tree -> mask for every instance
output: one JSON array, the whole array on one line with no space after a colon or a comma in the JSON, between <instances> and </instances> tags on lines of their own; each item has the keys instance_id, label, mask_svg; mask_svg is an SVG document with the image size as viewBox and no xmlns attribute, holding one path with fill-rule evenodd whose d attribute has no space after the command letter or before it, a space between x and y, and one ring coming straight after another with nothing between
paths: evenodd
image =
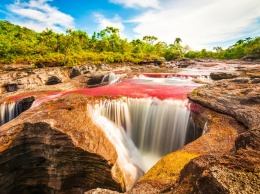
<instances>
[{"instance_id":1,"label":"tree","mask_svg":"<svg viewBox=\"0 0 260 194\"><path fill-rule=\"evenodd\" d=\"M240 45L244 43L244 40L238 40L235 45Z\"/></svg>"},{"instance_id":2,"label":"tree","mask_svg":"<svg viewBox=\"0 0 260 194\"><path fill-rule=\"evenodd\" d=\"M216 46L217 47L213 47L213 51L214 50L219 53L219 52L223 51L222 47Z\"/></svg>"},{"instance_id":3,"label":"tree","mask_svg":"<svg viewBox=\"0 0 260 194\"><path fill-rule=\"evenodd\" d=\"M158 40L158 38L154 36L144 36L143 39L147 44L153 45L154 43L154 42Z\"/></svg>"},{"instance_id":4,"label":"tree","mask_svg":"<svg viewBox=\"0 0 260 194\"><path fill-rule=\"evenodd\" d=\"M180 44L180 42L182 42L181 38L177 37L178 38L175 38L174 44Z\"/></svg>"},{"instance_id":5,"label":"tree","mask_svg":"<svg viewBox=\"0 0 260 194\"><path fill-rule=\"evenodd\" d=\"M160 42L157 42L154 46L155 49L154 49L157 54L161 56L163 56L163 54L167 48L168 47L166 43L164 42L158 41Z\"/></svg>"},{"instance_id":6,"label":"tree","mask_svg":"<svg viewBox=\"0 0 260 194\"><path fill-rule=\"evenodd\" d=\"M108 34L108 38L109 46L108 51L117 52L121 51L120 50L120 37L119 32L120 32L118 28L113 28L115 27L108 26L105 30Z\"/></svg>"},{"instance_id":7,"label":"tree","mask_svg":"<svg viewBox=\"0 0 260 194\"><path fill-rule=\"evenodd\" d=\"M144 36L143 39L138 39L130 41L121 38L119 29L109 26L97 33L93 33L92 37L89 37L85 31L68 29L66 34L53 32L51 29L47 29L40 33L34 31L27 28L12 24L9 22L0 20L0 63L17 63L28 62L33 63L40 62L63 63L67 65L80 64L84 63L87 61L93 61L93 63L130 61L136 63L142 60L163 57L168 60L176 59L185 56L191 58L212 58L231 59L240 58L247 56L252 59L256 59L260 58L260 37L251 38L249 37L244 40L238 40L237 43L227 49L222 49L221 47L217 46L212 49L217 52L208 51L204 49L200 51L192 51L187 45L183 47L181 44L182 41L178 36L173 43L168 45L164 42L158 41L157 37L153 36Z\"/></svg>"},{"instance_id":8,"label":"tree","mask_svg":"<svg viewBox=\"0 0 260 194\"><path fill-rule=\"evenodd\" d=\"M245 40L247 43L251 41L253 39L251 37L247 37Z\"/></svg>"}]
</instances>

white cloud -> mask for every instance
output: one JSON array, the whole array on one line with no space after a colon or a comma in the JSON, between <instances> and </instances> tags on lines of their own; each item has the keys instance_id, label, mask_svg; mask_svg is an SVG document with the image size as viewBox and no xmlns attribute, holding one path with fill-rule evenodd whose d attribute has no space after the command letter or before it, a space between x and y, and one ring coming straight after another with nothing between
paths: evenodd
<instances>
[{"instance_id":1,"label":"white cloud","mask_svg":"<svg viewBox=\"0 0 260 194\"><path fill-rule=\"evenodd\" d=\"M156 36L161 40L172 43L176 37L180 37L183 41L183 42L189 45L194 49L201 49L207 47L208 43L218 42L222 42L238 38L252 34L260 33L260 26L255 21L260 18L260 0L217 0L213 1L203 0L177 0L173 1L169 0L161 1L160 9L152 10L148 10L130 21L137 24L133 31L139 36L150 35Z\"/></svg>"},{"instance_id":2,"label":"white cloud","mask_svg":"<svg viewBox=\"0 0 260 194\"><path fill-rule=\"evenodd\" d=\"M55 7L49 6L48 2L52 0L29 0L29 2L19 1L19 0L15 2L15 3L8 6L8 11L10 12L8 20L13 23L30 28L37 31L42 31L46 29L47 28L51 29L57 32L65 32L66 29L70 28L74 28L74 18L67 14L61 12Z\"/></svg>"},{"instance_id":3,"label":"white cloud","mask_svg":"<svg viewBox=\"0 0 260 194\"><path fill-rule=\"evenodd\" d=\"M133 8L158 8L159 6L159 0L109 0L109 2L117 4L120 4L126 7Z\"/></svg>"},{"instance_id":4,"label":"white cloud","mask_svg":"<svg viewBox=\"0 0 260 194\"><path fill-rule=\"evenodd\" d=\"M105 29L107 26L111 26L117 28L122 32L125 28L123 24L122 19L117 15L113 16L115 17L110 19L108 18L107 18L103 15L99 13L94 13L94 16L98 23L98 29L101 30Z\"/></svg>"}]
</instances>

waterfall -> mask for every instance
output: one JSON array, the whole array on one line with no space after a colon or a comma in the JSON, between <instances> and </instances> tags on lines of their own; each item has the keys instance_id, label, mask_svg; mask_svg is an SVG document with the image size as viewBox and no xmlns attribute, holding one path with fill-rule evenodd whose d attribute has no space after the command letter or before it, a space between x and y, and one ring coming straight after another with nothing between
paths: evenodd
<instances>
[{"instance_id":1,"label":"waterfall","mask_svg":"<svg viewBox=\"0 0 260 194\"><path fill-rule=\"evenodd\" d=\"M96 106L100 114L106 117L115 123L119 127L123 127L128 135L130 136L137 147L143 152L151 152L156 154L162 156L176 150L185 145L186 133L189 125L190 117L190 112L188 109L188 100L174 100L168 99L164 100L160 100L156 98L144 98L140 99L128 98L122 98L117 100L107 100Z\"/></svg>"},{"instance_id":2,"label":"waterfall","mask_svg":"<svg viewBox=\"0 0 260 194\"><path fill-rule=\"evenodd\" d=\"M108 82L109 76L110 75L104 75L104 76L101 81L101 84L105 82Z\"/></svg>"},{"instance_id":3,"label":"waterfall","mask_svg":"<svg viewBox=\"0 0 260 194\"><path fill-rule=\"evenodd\" d=\"M117 162L120 167L123 171L124 179L126 182L126 191L130 190L133 185L143 176L142 170L144 169L144 165L142 163L140 154L130 138L128 138L123 128L115 126L115 124L105 117L100 114L99 111L100 107L99 105L95 105L94 109L92 106L88 105L88 110L93 120L105 133L108 139L112 142L116 149L118 154L118 157Z\"/></svg>"},{"instance_id":4,"label":"waterfall","mask_svg":"<svg viewBox=\"0 0 260 194\"><path fill-rule=\"evenodd\" d=\"M109 85L115 84L120 82L120 77L123 75L113 73L112 71L111 73L108 73L110 74L104 76L102 79L101 84L105 82L108 82Z\"/></svg>"},{"instance_id":5,"label":"waterfall","mask_svg":"<svg viewBox=\"0 0 260 194\"><path fill-rule=\"evenodd\" d=\"M99 105L96 105L96 108L100 114L101 115L105 116L105 117L114 122L117 127L124 128L127 134L130 135L131 127L131 122L129 110L127 103L126 103L122 100L108 100L104 101L101 101Z\"/></svg>"},{"instance_id":6,"label":"waterfall","mask_svg":"<svg viewBox=\"0 0 260 194\"><path fill-rule=\"evenodd\" d=\"M21 113L22 109L21 110L21 105L14 102L6 103L5 101L4 103L0 105L0 116L1 120L0 125L2 125L8 122L16 117Z\"/></svg>"}]
</instances>

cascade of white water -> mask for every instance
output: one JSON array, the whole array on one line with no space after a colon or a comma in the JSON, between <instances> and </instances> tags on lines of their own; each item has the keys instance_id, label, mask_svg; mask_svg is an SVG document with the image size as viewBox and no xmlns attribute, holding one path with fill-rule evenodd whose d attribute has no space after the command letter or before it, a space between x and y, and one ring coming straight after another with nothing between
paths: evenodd
<instances>
[{"instance_id":1,"label":"cascade of white water","mask_svg":"<svg viewBox=\"0 0 260 194\"><path fill-rule=\"evenodd\" d=\"M99 104L98 109L100 114L108 118L118 126L124 128L131 137L136 145L141 151L148 152L152 152L161 155L161 156L176 150L185 145L186 133L190 119L190 112L188 109L188 100L160 100L156 98L145 98L141 99L125 98L124 99L114 100L108 100Z\"/></svg>"},{"instance_id":2,"label":"cascade of white water","mask_svg":"<svg viewBox=\"0 0 260 194\"><path fill-rule=\"evenodd\" d=\"M135 182L141 178L142 174L141 172L140 174L140 169L144 169L144 167L141 161L141 157L137 149L131 140L126 134L123 128L115 126L115 124L105 117L101 115L99 111L100 109L100 105L96 104L94 108L92 106L88 105L88 109L93 120L104 131L108 139L112 142L116 149L118 154L118 157L117 162L121 169L123 170L126 183L126 189L127 191L131 189Z\"/></svg>"},{"instance_id":3,"label":"cascade of white water","mask_svg":"<svg viewBox=\"0 0 260 194\"><path fill-rule=\"evenodd\" d=\"M149 152L150 151L154 152L160 155L164 155L171 152L176 150L181 147L185 145L186 132L188 124L190 113L187 107L188 102L180 100L164 100L162 101L155 98L148 99L129 99L129 106L133 125L132 130L132 137L137 146L143 151Z\"/></svg>"},{"instance_id":4,"label":"cascade of white water","mask_svg":"<svg viewBox=\"0 0 260 194\"><path fill-rule=\"evenodd\" d=\"M120 82L120 77L123 75L116 74L112 72L110 73L109 74L104 76L102 79L101 84L105 82L108 82L109 85L115 84L119 82Z\"/></svg>"},{"instance_id":5,"label":"cascade of white water","mask_svg":"<svg viewBox=\"0 0 260 194\"><path fill-rule=\"evenodd\" d=\"M104 76L101 81L101 84L105 82L108 82L108 79L109 75L104 75Z\"/></svg>"},{"instance_id":6,"label":"cascade of white water","mask_svg":"<svg viewBox=\"0 0 260 194\"><path fill-rule=\"evenodd\" d=\"M121 128L122 127L123 127L128 135L132 134L131 133L131 121L129 109L127 103L122 99L120 100L115 100L109 101L111 100L101 101L99 105L96 105L96 107L99 113L115 123L116 126Z\"/></svg>"},{"instance_id":7,"label":"cascade of white water","mask_svg":"<svg viewBox=\"0 0 260 194\"><path fill-rule=\"evenodd\" d=\"M6 103L4 101L4 103L0 105L0 116L1 120L0 125L2 125L8 122L18 116L21 112L21 105L14 102Z\"/></svg>"}]
</instances>

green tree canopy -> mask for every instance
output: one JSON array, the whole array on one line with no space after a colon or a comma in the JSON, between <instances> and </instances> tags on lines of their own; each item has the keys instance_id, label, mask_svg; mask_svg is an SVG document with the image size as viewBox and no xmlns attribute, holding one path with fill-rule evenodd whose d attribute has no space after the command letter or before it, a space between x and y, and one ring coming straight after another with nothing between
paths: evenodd
<instances>
[{"instance_id":1,"label":"green tree canopy","mask_svg":"<svg viewBox=\"0 0 260 194\"><path fill-rule=\"evenodd\" d=\"M182 39L178 37L176 37L173 44L168 44L159 40L156 36L147 35L140 39L136 39L129 41L127 39L120 37L120 29L109 26L99 32L94 32L92 36L81 30L68 29L65 33L56 33L51 29L47 29L39 33L24 27L12 24L7 21L0 21L0 63L54 63L66 65L84 64L90 62L99 64L104 63L129 61L136 63L142 60L153 59L163 57L167 60L177 59L182 57L195 58L209 58L230 59L241 58L247 56L254 58L260 58L260 37L253 38L249 37L244 39L239 40L233 45L226 49L217 46L213 48L216 52L210 51L203 49L200 51L193 51L187 46L181 46Z\"/></svg>"}]
</instances>

